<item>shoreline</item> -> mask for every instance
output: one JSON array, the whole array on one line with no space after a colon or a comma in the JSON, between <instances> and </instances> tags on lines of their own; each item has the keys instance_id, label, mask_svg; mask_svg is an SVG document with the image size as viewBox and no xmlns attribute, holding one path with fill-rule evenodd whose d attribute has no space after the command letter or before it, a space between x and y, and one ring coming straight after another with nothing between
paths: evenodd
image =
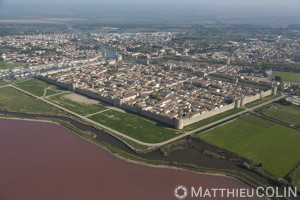
<instances>
[{"instance_id":1,"label":"shoreline","mask_svg":"<svg viewBox=\"0 0 300 200\"><path fill-rule=\"evenodd\" d=\"M260 183L250 183L250 181L254 181L256 182L256 180L244 180L249 178L246 177L241 177L237 175L233 174L229 174L229 172L225 172L219 171L215 169L203 169L196 167L193 170L191 166L173 166L169 164L165 163L165 164L161 163L159 164L147 163L149 162L153 162L153 161L140 158L136 158L135 156L131 155L129 156L133 157L133 159L127 158L114 151L106 146L102 145L97 142L92 140L85 137L79 133L57 122L49 120L49 121L41 119L30 119L13 117L11 118L0 115L0 119L15 120L34 122L51 123L62 127L72 132L75 137L79 137L84 141L89 143L89 145L93 145L100 150L104 150L107 153L116 158L121 160L121 161L141 166L145 167L149 167L159 169L167 169L181 171L198 174L213 176L224 177L232 179L240 182L243 183L252 188L257 188L253 185L255 184L259 184ZM126 154L128 153L124 152L122 152ZM112 147L115 148L117 147Z\"/></svg>"},{"instance_id":2,"label":"shoreline","mask_svg":"<svg viewBox=\"0 0 300 200\"><path fill-rule=\"evenodd\" d=\"M122 160L122 161L146 167L154 167L158 169L168 169L179 170L199 174L223 177L231 178L247 185L252 188L256 188L260 186L266 188L271 186L275 187L278 183L275 179L271 179L251 170L246 170L240 167L239 163L217 159L211 157L203 154L198 154L206 161L203 164L192 161L185 160L181 160L182 156L187 156L185 151L176 152L175 157L164 157L158 149L142 153L134 151L118 138L114 136L102 129L97 128L91 125L75 119L63 116L54 116L52 115L48 116L44 114L25 113L5 111L1 111L0 117L10 119L33 121L37 121L49 123L53 123L57 125L63 126L74 133L79 136L87 142L93 143L101 149L109 153L114 157ZM229 164L233 166L222 167L223 164ZM204 164L209 163L219 163L218 165L212 164ZM96 135L98 136L96 138L92 137ZM115 138L112 140L108 138ZM86 133L92 133L90 135ZM194 149L189 149L193 151Z\"/></svg>"}]
</instances>

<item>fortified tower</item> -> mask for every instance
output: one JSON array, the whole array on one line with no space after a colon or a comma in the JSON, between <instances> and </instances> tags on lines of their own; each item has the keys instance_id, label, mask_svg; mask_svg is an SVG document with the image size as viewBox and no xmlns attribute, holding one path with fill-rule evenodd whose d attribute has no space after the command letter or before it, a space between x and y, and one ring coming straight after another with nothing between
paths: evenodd
<instances>
[{"instance_id":1,"label":"fortified tower","mask_svg":"<svg viewBox=\"0 0 300 200\"><path fill-rule=\"evenodd\" d=\"M275 86L276 87L272 87L272 95L276 95L277 93L277 87Z\"/></svg>"},{"instance_id":2,"label":"fortified tower","mask_svg":"<svg viewBox=\"0 0 300 200\"><path fill-rule=\"evenodd\" d=\"M263 91L261 89L260 94L260 98L263 98Z\"/></svg>"},{"instance_id":3,"label":"fortified tower","mask_svg":"<svg viewBox=\"0 0 300 200\"><path fill-rule=\"evenodd\" d=\"M241 102L242 101L238 98L235 98L234 101L234 107L236 108L240 108Z\"/></svg>"},{"instance_id":4,"label":"fortified tower","mask_svg":"<svg viewBox=\"0 0 300 200\"><path fill-rule=\"evenodd\" d=\"M150 63L150 55L147 54L146 58L147 60L146 61L146 65L149 65Z\"/></svg>"},{"instance_id":5,"label":"fortified tower","mask_svg":"<svg viewBox=\"0 0 300 200\"><path fill-rule=\"evenodd\" d=\"M240 103L241 107L243 107L245 106L245 97L242 97L241 100L241 105Z\"/></svg>"},{"instance_id":6,"label":"fortified tower","mask_svg":"<svg viewBox=\"0 0 300 200\"><path fill-rule=\"evenodd\" d=\"M180 118L176 118L175 121L175 128L178 129L183 129L184 125L183 124L183 119Z\"/></svg>"},{"instance_id":7,"label":"fortified tower","mask_svg":"<svg viewBox=\"0 0 300 200\"><path fill-rule=\"evenodd\" d=\"M234 81L235 84L238 84L239 80L238 78L235 78Z\"/></svg>"},{"instance_id":8,"label":"fortified tower","mask_svg":"<svg viewBox=\"0 0 300 200\"><path fill-rule=\"evenodd\" d=\"M123 102L122 103L122 99L118 98L114 99L114 106L116 107L120 107L121 106Z\"/></svg>"},{"instance_id":9,"label":"fortified tower","mask_svg":"<svg viewBox=\"0 0 300 200\"><path fill-rule=\"evenodd\" d=\"M119 54L117 56L117 62L122 62L122 56L123 55Z\"/></svg>"},{"instance_id":10,"label":"fortified tower","mask_svg":"<svg viewBox=\"0 0 300 200\"><path fill-rule=\"evenodd\" d=\"M75 91L75 90L78 86L78 84L76 83L71 83L69 86L69 90L74 91Z\"/></svg>"},{"instance_id":11,"label":"fortified tower","mask_svg":"<svg viewBox=\"0 0 300 200\"><path fill-rule=\"evenodd\" d=\"M36 71L35 74L35 78L36 78L40 75L40 71Z\"/></svg>"}]
</instances>

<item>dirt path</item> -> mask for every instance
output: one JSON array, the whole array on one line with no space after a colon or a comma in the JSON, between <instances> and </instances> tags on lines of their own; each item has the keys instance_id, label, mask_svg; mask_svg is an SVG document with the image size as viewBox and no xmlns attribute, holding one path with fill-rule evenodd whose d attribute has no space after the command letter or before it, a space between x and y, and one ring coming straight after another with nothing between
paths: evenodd
<instances>
[{"instance_id":1,"label":"dirt path","mask_svg":"<svg viewBox=\"0 0 300 200\"><path fill-rule=\"evenodd\" d=\"M43 97L45 97L48 89L52 88L54 86L50 86L50 87L44 89L44 92Z\"/></svg>"},{"instance_id":2,"label":"dirt path","mask_svg":"<svg viewBox=\"0 0 300 200\"><path fill-rule=\"evenodd\" d=\"M84 116L87 117L88 119L88 117L102 113L107 111L111 109L107 109L94 113Z\"/></svg>"}]
</instances>

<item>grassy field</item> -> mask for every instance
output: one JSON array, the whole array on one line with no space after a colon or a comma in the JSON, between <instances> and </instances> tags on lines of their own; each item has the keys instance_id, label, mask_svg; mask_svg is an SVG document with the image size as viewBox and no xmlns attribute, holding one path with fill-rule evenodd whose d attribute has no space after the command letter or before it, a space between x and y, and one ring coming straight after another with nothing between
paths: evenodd
<instances>
[{"instance_id":1,"label":"grassy field","mask_svg":"<svg viewBox=\"0 0 300 200\"><path fill-rule=\"evenodd\" d=\"M300 106L293 105L289 106L285 105L282 105L278 103L274 103L274 104L269 105L262 108L261 111L262 114L267 116L292 125L300 127Z\"/></svg>"},{"instance_id":2,"label":"grassy field","mask_svg":"<svg viewBox=\"0 0 300 200\"><path fill-rule=\"evenodd\" d=\"M275 76L278 76L282 78L282 81L293 82L299 82L300 84L300 73L296 73L284 72L276 72Z\"/></svg>"},{"instance_id":3,"label":"grassy field","mask_svg":"<svg viewBox=\"0 0 300 200\"><path fill-rule=\"evenodd\" d=\"M23 66L25 65L24 63L20 63L16 62L17 63L11 62L0 61L0 69L9 69Z\"/></svg>"},{"instance_id":4,"label":"grassy field","mask_svg":"<svg viewBox=\"0 0 300 200\"><path fill-rule=\"evenodd\" d=\"M233 109L208 118L192 124L185 127L184 127L183 131L191 131L206 125L219 120L229 116L235 114L244 110L243 108L238 108L240 109Z\"/></svg>"},{"instance_id":5,"label":"grassy field","mask_svg":"<svg viewBox=\"0 0 300 200\"><path fill-rule=\"evenodd\" d=\"M63 90L53 85L37 79L27 79L29 80L22 81L15 84L15 86L39 97L40 97L44 96L44 92L46 97L47 96L63 92L65 92L65 90ZM46 94L45 92L46 89Z\"/></svg>"},{"instance_id":6,"label":"grassy field","mask_svg":"<svg viewBox=\"0 0 300 200\"><path fill-rule=\"evenodd\" d=\"M56 114L67 115L64 112L39 100L33 98L25 94L10 87L3 87L5 88L0 88L0 109L3 110L11 111L16 112L23 112L39 114L43 114L58 115Z\"/></svg>"},{"instance_id":7,"label":"grassy field","mask_svg":"<svg viewBox=\"0 0 300 200\"><path fill-rule=\"evenodd\" d=\"M6 85L11 84L8 82L4 81L0 81L0 87Z\"/></svg>"},{"instance_id":8,"label":"grassy field","mask_svg":"<svg viewBox=\"0 0 300 200\"><path fill-rule=\"evenodd\" d=\"M259 99L255 101L249 103L244 106L247 108L251 108L258 105L268 101L276 98L280 96L282 94L278 94L276 95L272 95L265 97L261 99Z\"/></svg>"},{"instance_id":9,"label":"grassy field","mask_svg":"<svg viewBox=\"0 0 300 200\"><path fill-rule=\"evenodd\" d=\"M111 128L129 136L143 142L152 143L156 143L165 141L183 133L174 129L165 127L159 123L137 115L128 113L123 113L112 110L110 110L90 117L89 118L95 121Z\"/></svg>"},{"instance_id":10,"label":"grassy field","mask_svg":"<svg viewBox=\"0 0 300 200\"><path fill-rule=\"evenodd\" d=\"M104 112L90 117L93 120L109 127L113 129L121 132L134 138L144 142L153 143L161 142L179 135L183 133L173 129L169 128L162 124L134 114L124 113L119 112L110 110ZM37 79L31 79L14 84L18 87L37 96L42 97L45 93L46 98L54 103L74 112L84 116L85 116L102 111L108 109L101 105L93 103L84 103L80 101L75 101L65 96L73 93L69 92L61 94L57 93L66 92L65 90L61 90L57 87ZM53 94L57 94L56 96L46 97Z\"/></svg>"},{"instance_id":11,"label":"grassy field","mask_svg":"<svg viewBox=\"0 0 300 200\"><path fill-rule=\"evenodd\" d=\"M264 169L279 177L285 177L292 169L296 167L300 160L300 131L295 130L252 115L245 115L229 123L211 130L195 137L197 137L209 143L236 153L248 158L252 159L257 162L263 164Z\"/></svg>"},{"instance_id":12,"label":"grassy field","mask_svg":"<svg viewBox=\"0 0 300 200\"><path fill-rule=\"evenodd\" d=\"M99 104L94 104L82 103L74 101L65 97L66 94L59 94L51 97L47 100L53 101L52 102L61 106L65 108L83 116L84 116L98 112L107 109L107 108ZM67 94L72 94L70 93L72 92L68 93Z\"/></svg>"}]
</instances>

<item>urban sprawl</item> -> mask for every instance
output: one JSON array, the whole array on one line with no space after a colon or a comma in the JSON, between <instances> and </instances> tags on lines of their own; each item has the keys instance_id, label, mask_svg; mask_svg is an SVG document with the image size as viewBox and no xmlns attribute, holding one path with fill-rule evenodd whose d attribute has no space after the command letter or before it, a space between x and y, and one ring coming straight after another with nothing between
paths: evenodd
<instances>
[{"instance_id":1,"label":"urban sprawl","mask_svg":"<svg viewBox=\"0 0 300 200\"><path fill-rule=\"evenodd\" d=\"M86 43L73 34L31 35L12 36L0 37L0 44L11 50L2 54L2 59L7 62L14 62L24 63L24 66L11 69L0 70L0 76L5 79L32 77L35 73L38 78L68 89L117 106L129 111L140 114L180 129L195 122L231 109L239 107L256 100L277 93L277 86L288 88L288 84L281 85L272 78L273 69L265 70L251 67L251 63L260 62L266 62L273 63L280 62L292 64L294 56L298 53L300 48L299 41L286 39L282 36L262 36L255 38L250 38L245 42L228 41L222 48L227 50L222 50L214 44L196 48L193 44L180 44L173 41L177 33L160 32L152 33L95 33L89 35L93 40L116 49L119 53L116 60L104 60L101 49ZM298 99L295 97L289 101L299 103ZM240 65L236 62L242 62L250 64ZM53 72L49 72L54 68Z\"/></svg>"}]
</instances>

